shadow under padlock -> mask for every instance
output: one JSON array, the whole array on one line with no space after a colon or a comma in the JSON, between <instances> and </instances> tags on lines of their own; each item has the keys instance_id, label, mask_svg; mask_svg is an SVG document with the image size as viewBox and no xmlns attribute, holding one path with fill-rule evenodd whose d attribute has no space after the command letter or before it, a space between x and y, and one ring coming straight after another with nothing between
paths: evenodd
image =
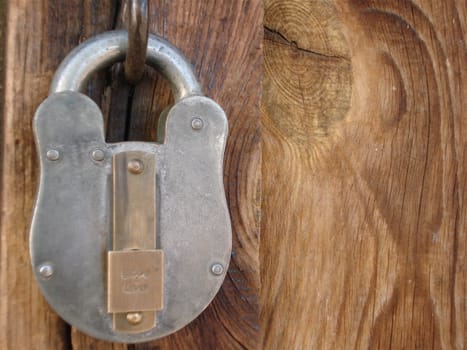
<instances>
[{"instance_id":1,"label":"shadow under padlock","mask_svg":"<svg viewBox=\"0 0 467 350\"><path fill-rule=\"evenodd\" d=\"M142 142L105 143L102 113L93 101L81 93L90 77L97 71L123 59L128 43L126 31L114 31L98 35L81 44L67 56L55 74L48 97L37 110L33 123L41 168L40 181L31 229L30 249L33 268L42 292L51 306L64 320L91 336L111 341L134 343L156 339L182 328L198 316L212 300L221 286L230 260L231 244L231 228L223 184L223 159L228 127L225 113L215 102L204 96L188 62L178 50L160 37L149 35L147 63L157 69L171 84L175 104L159 119L158 143Z\"/></svg>"}]
</instances>

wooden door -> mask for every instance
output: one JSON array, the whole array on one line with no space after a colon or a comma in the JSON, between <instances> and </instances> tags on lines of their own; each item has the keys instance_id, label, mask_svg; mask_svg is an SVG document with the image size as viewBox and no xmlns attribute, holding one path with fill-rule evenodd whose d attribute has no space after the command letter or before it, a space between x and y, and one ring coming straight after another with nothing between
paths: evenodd
<instances>
[{"instance_id":1,"label":"wooden door","mask_svg":"<svg viewBox=\"0 0 467 350\"><path fill-rule=\"evenodd\" d=\"M49 308L40 293L31 273L28 249L28 232L38 175L38 166L32 134L31 123L35 109L46 96L52 76L59 63L72 48L92 35L121 26L121 1L42 0L32 1L15 0L8 3L1 1L2 48L0 67L5 67L2 71L2 153L0 282L0 349L188 349L259 348L259 231L260 119L262 11L262 2L258 0L224 1L212 0L150 1L150 31L160 35L179 47L192 63L206 93L224 108L229 118L230 134L225 156L225 185L234 231L232 260L225 283L214 301L200 317L182 330L159 341L137 345L121 345L97 341L70 327ZM155 141L157 117L171 101L168 84L150 69L137 86L132 87L124 82L120 68L100 73L89 85L88 93L101 107L107 120L107 141L138 140Z\"/></svg>"},{"instance_id":2,"label":"wooden door","mask_svg":"<svg viewBox=\"0 0 467 350\"><path fill-rule=\"evenodd\" d=\"M54 69L71 48L91 35L120 26L119 1L13 1L0 3L0 95L2 157L0 259L0 349L272 349L464 349L466 329L466 192L467 176L466 57L467 10L465 0L265 0L151 1L151 31L172 40L192 61L206 91L226 109L231 124L225 164L225 182L234 228L234 253L226 282L212 305L191 325L170 337L148 344L122 345L95 341L64 323L48 308L31 277L28 253L28 229L37 178L37 163L31 132L31 119L35 109L46 94ZM96 77L87 90L108 117L108 140L153 140L158 113L171 101L166 83L150 70L135 89L125 83L117 67ZM258 238L261 217L261 245Z\"/></svg>"},{"instance_id":3,"label":"wooden door","mask_svg":"<svg viewBox=\"0 0 467 350\"><path fill-rule=\"evenodd\" d=\"M263 106L263 189L261 257L262 283L262 329L264 333L264 349L465 349L466 331L466 257L467 141L466 46L467 12L465 0L337 0L333 1L265 0L265 16Z\"/></svg>"}]
</instances>

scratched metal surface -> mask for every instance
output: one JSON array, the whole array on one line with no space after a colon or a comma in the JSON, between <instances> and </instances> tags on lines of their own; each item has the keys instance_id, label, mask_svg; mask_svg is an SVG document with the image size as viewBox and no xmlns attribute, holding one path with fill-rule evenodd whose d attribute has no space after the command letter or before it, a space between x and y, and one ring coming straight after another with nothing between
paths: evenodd
<instances>
[{"instance_id":1,"label":"scratched metal surface","mask_svg":"<svg viewBox=\"0 0 467 350\"><path fill-rule=\"evenodd\" d=\"M158 143L129 142L105 144L101 111L93 101L80 93L68 91L51 95L39 108L34 119L34 127L41 168L40 184L31 229L31 258L37 280L46 299L62 318L79 329L95 337L111 341L136 343L158 338L176 331L197 317L213 299L224 279L231 253L231 229L222 180L223 158L228 126L225 114L215 102L206 97L194 96L182 99L172 108L165 119L165 139ZM115 334L112 329L112 316L106 311L106 253L112 246L111 237L112 183L111 164L112 154L135 150L150 152L156 154L157 184L157 247L165 253L164 309L157 313L157 328L137 335ZM52 277L44 280L37 270L44 263L50 263L54 269ZM90 154L96 147L105 150L105 159L99 163L91 159ZM211 273L210 268L216 261L226 266L221 277ZM193 130L191 120L194 116L203 118L204 124L202 130ZM45 153L52 148L60 152L59 161L49 161Z\"/></svg>"}]
</instances>

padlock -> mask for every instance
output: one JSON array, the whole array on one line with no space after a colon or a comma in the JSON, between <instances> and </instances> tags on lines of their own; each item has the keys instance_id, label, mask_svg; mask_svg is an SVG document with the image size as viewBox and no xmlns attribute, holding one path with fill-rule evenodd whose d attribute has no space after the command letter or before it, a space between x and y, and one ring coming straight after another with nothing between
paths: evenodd
<instances>
[{"instance_id":1,"label":"padlock","mask_svg":"<svg viewBox=\"0 0 467 350\"><path fill-rule=\"evenodd\" d=\"M158 36L149 35L147 63L159 71L171 84L175 104L159 118L158 141L105 143L103 118L99 107L88 97L81 93L92 75L99 70L124 59L128 44L127 31L113 31L98 35L82 43L65 58L54 76L48 97L39 107L34 117L33 126L40 163L40 179L30 232L30 251L33 270L41 290L49 304L65 321L91 336L109 341L135 343L157 339L179 330L197 317L209 304L217 293L225 277L231 254L231 227L223 183L223 160L228 128L227 118L219 105L204 95L189 63L175 47Z\"/></svg>"}]
</instances>

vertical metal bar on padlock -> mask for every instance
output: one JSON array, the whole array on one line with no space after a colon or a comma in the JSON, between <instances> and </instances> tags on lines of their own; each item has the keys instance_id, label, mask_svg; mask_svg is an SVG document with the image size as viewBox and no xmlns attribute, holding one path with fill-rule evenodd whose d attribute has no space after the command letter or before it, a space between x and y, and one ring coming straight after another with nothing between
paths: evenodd
<instances>
[{"instance_id":1,"label":"vertical metal bar on padlock","mask_svg":"<svg viewBox=\"0 0 467 350\"><path fill-rule=\"evenodd\" d=\"M156 324L156 310L163 309L163 250L156 250L156 159L154 154L138 151L117 153L113 157L113 250L108 253L108 311L113 313L113 327L115 331L127 333L139 333L152 329Z\"/></svg>"}]
</instances>

